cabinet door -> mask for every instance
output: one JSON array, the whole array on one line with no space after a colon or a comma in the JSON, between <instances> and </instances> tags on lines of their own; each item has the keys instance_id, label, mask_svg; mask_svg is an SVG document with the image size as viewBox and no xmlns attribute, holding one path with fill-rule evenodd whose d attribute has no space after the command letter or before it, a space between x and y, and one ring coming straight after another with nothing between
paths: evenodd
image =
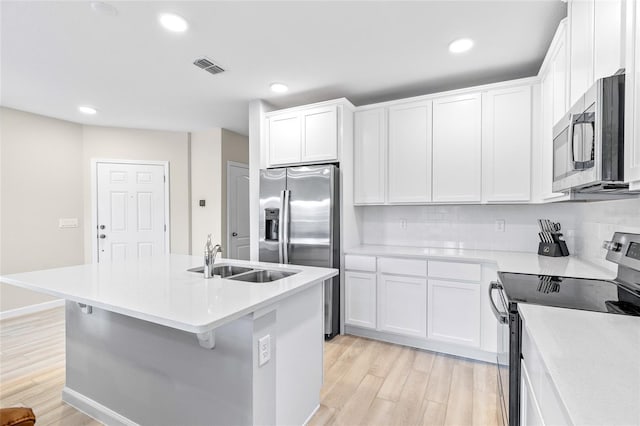
<instances>
[{"instance_id":1,"label":"cabinet door","mask_svg":"<svg viewBox=\"0 0 640 426\"><path fill-rule=\"evenodd\" d=\"M480 287L478 283L468 283L428 279L428 335L430 339L438 340L476 347L480 347Z\"/></svg>"},{"instance_id":2,"label":"cabinet door","mask_svg":"<svg viewBox=\"0 0 640 426\"><path fill-rule=\"evenodd\" d=\"M593 84L594 36L594 0L571 0L568 5L569 29L570 73L570 101L569 106L573 105L586 91Z\"/></svg>"},{"instance_id":3,"label":"cabinet door","mask_svg":"<svg viewBox=\"0 0 640 426\"><path fill-rule=\"evenodd\" d=\"M268 120L269 125L268 129L269 165L276 165L296 163L300 161L301 147L301 120L298 112L272 116Z\"/></svg>"},{"instance_id":4,"label":"cabinet door","mask_svg":"<svg viewBox=\"0 0 640 426\"><path fill-rule=\"evenodd\" d=\"M428 101L393 106L389 108L389 135L388 150L389 154L388 169L388 199L389 203L420 202L431 201L431 135L432 103Z\"/></svg>"},{"instance_id":5,"label":"cabinet door","mask_svg":"<svg viewBox=\"0 0 640 426\"><path fill-rule=\"evenodd\" d=\"M427 308L426 279L380 274L378 278L378 329L409 336L426 337L426 312Z\"/></svg>"},{"instance_id":6,"label":"cabinet door","mask_svg":"<svg viewBox=\"0 0 640 426\"><path fill-rule=\"evenodd\" d=\"M433 202L481 202L481 95L477 93L433 100Z\"/></svg>"},{"instance_id":7,"label":"cabinet door","mask_svg":"<svg viewBox=\"0 0 640 426\"><path fill-rule=\"evenodd\" d=\"M631 0L626 3L628 17L627 48L627 70L625 86L625 180L629 182L631 190L640 190L640 6Z\"/></svg>"},{"instance_id":8,"label":"cabinet door","mask_svg":"<svg viewBox=\"0 0 640 426\"><path fill-rule=\"evenodd\" d=\"M612 75L619 69L624 67L622 54L624 43L623 30L623 13L622 0L595 0L594 11L594 80Z\"/></svg>"},{"instance_id":9,"label":"cabinet door","mask_svg":"<svg viewBox=\"0 0 640 426\"><path fill-rule=\"evenodd\" d=\"M567 101L567 82L568 74L567 59L566 26L561 22L558 32L557 44L552 56L552 61L550 69L553 81L552 85L552 115L551 128L566 114L569 108Z\"/></svg>"},{"instance_id":10,"label":"cabinet door","mask_svg":"<svg viewBox=\"0 0 640 426\"><path fill-rule=\"evenodd\" d=\"M386 160L386 116L384 108L355 112L355 125L354 180L355 184L354 195L355 204L381 203L385 202Z\"/></svg>"},{"instance_id":11,"label":"cabinet door","mask_svg":"<svg viewBox=\"0 0 640 426\"><path fill-rule=\"evenodd\" d=\"M490 202L495 201L529 201L531 196L531 87L527 85L513 88L489 91L483 95L483 125L483 140L482 144L483 154L482 170L483 188L483 199Z\"/></svg>"},{"instance_id":12,"label":"cabinet door","mask_svg":"<svg viewBox=\"0 0 640 426\"><path fill-rule=\"evenodd\" d=\"M346 314L345 323L356 326L375 329L376 325L376 273L363 273L346 271L345 274L345 316Z\"/></svg>"},{"instance_id":13,"label":"cabinet door","mask_svg":"<svg viewBox=\"0 0 640 426\"><path fill-rule=\"evenodd\" d=\"M532 384L527 370L524 363L522 363L521 372L521 393L520 397L521 401L520 414L520 426L544 426L544 423L540 409L537 402Z\"/></svg>"},{"instance_id":14,"label":"cabinet door","mask_svg":"<svg viewBox=\"0 0 640 426\"><path fill-rule=\"evenodd\" d=\"M302 151L302 162L331 161L337 161L338 141L337 106L333 105L332 106L320 107L302 111L303 128Z\"/></svg>"}]
</instances>

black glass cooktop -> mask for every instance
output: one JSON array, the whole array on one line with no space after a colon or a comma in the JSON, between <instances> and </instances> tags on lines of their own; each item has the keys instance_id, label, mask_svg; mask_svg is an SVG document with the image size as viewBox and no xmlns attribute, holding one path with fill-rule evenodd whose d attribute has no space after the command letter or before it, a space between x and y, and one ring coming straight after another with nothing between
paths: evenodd
<instances>
[{"instance_id":1,"label":"black glass cooktop","mask_svg":"<svg viewBox=\"0 0 640 426\"><path fill-rule=\"evenodd\" d=\"M554 276L499 272L498 274L508 300L512 303L523 303L610 313L626 315L640 316L640 292L628 289L612 281Z\"/></svg>"}]
</instances>

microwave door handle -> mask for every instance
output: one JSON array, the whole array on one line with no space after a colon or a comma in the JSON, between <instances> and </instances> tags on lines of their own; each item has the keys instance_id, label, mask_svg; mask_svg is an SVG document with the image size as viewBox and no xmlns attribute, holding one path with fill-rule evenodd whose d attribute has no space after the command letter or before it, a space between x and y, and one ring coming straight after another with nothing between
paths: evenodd
<instances>
[{"instance_id":1,"label":"microwave door handle","mask_svg":"<svg viewBox=\"0 0 640 426\"><path fill-rule=\"evenodd\" d=\"M508 319L508 314L499 311L494 302L493 295L493 291L502 289L501 285L497 282L494 281L490 283L488 290L490 306L496 318L500 324L507 324L509 320ZM501 297L502 300L502 296Z\"/></svg>"}]
</instances>

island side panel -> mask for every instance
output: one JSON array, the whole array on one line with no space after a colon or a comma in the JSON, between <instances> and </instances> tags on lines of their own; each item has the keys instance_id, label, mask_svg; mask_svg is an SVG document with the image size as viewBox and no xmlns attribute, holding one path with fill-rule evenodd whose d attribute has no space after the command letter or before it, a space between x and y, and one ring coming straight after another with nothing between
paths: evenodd
<instances>
[{"instance_id":1,"label":"island side panel","mask_svg":"<svg viewBox=\"0 0 640 426\"><path fill-rule=\"evenodd\" d=\"M84 314L74 302L66 302L66 390L70 389L72 394L79 394L136 423L143 425L247 425L253 423L252 401L253 397L253 318L247 316L216 329L216 347L212 350L200 347L194 334L94 308L92 314ZM65 400L75 405L79 402L65 393ZM77 407L92 414L96 412L95 407ZM119 422L112 418L110 424Z\"/></svg>"},{"instance_id":2,"label":"island side panel","mask_svg":"<svg viewBox=\"0 0 640 426\"><path fill-rule=\"evenodd\" d=\"M319 406L323 375L324 319L323 311L323 282L321 281L307 289L280 302L277 311L277 327L278 331L277 342L276 388L277 392L276 411L276 425L302 425Z\"/></svg>"}]
</instances>

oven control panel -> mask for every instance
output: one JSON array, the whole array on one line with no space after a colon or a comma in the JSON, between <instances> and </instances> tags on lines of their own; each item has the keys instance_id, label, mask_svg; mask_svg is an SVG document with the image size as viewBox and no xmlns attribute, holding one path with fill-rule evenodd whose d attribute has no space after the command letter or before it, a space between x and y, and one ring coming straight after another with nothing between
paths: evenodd
<instances>
[{"instance_id":1,"label":"oven control panel","mask_svg":"<svg viewBox=\"0 0 640 426\"><path fill-rule=\"evenodd\" d=\"M603 247L607 249L606 259L612 262L635 270L640 272L640 234L615 232L611 241L605 241Z\"/></svg>"}]
</instances>

